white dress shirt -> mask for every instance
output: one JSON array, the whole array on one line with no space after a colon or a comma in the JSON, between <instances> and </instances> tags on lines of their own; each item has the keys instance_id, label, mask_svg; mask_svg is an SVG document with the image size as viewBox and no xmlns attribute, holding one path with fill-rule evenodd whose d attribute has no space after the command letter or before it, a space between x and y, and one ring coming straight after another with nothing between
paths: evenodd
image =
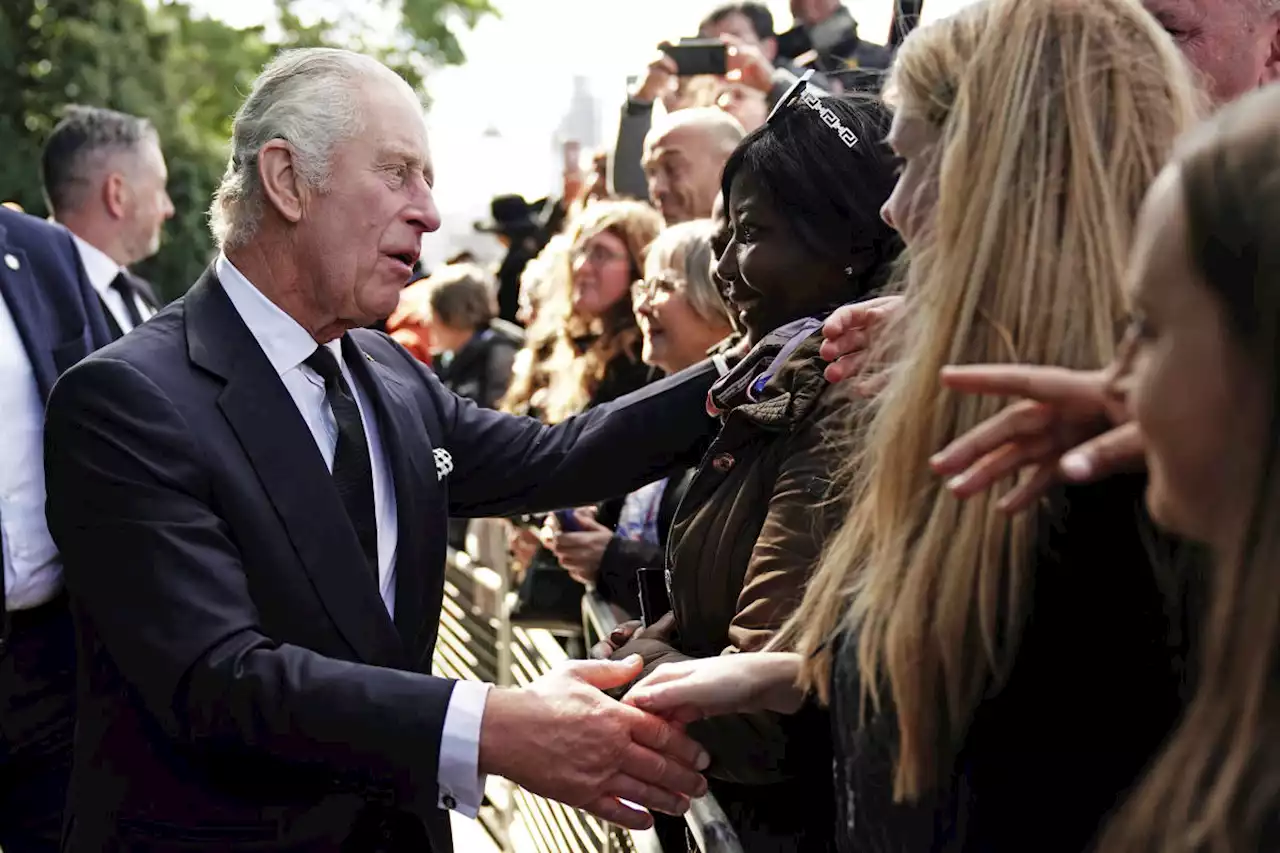
<instances>
[{"instance_id":1,"label":"white dress shirt","mask_svg":"<svg viewBox=\"0 0 1280 853\"><path fill-rule=\"evenodd\" d=\"M3 603L7 610L28 609L49 602L61 588L61 566L57 550L48 530L45 518L45 486L43 464L43 440L44 407L29 359L7 304L0 297L0 411L5 413L0 431L0 546L3 556Z\"/></svg>"},{"instance_id":2,"label":"white dress shirt","mask_svg":"<svg viewBox=\"0 0 1280 853\"><path fill-rule=\"evenodd\" d=\"M102 251L73 233L72 235L80 257L90 283L109 311L122 332L127 333L133 329L122 295L110 286L118 274L127 270ZM133 299L140 317L145 321L155 314L151 308L136 292Z\"/></svg>"},{"instance_id":3,"label":"white dress shirt","mask_svg":"<svg viewBox=\"0 0 1280 853\"><path fill-rule=\"evenodd\" d=\"M337 423L326 398L323 379L303 363L318 347L310 333L264 295L222 255L215 261L215 272L227 296L277 372L307 424L331 472L337 442ZM477 773L480 728L489 688L487 684L459 680L453 690L444 723L438 771L439 805L475 817L484 794L484 779ZM394 618L398 520L394 482L369 398L344 361L339 339L325 344L336 358L343 375L354 394L369 445L377 526L378 569L380 592L389 614Z\"/></svg>"}]
</instances>

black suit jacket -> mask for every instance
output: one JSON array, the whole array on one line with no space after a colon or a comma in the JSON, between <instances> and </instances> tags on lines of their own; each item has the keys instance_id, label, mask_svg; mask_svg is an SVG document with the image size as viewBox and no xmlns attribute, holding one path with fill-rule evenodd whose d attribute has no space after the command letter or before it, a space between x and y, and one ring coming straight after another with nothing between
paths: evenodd
<instances>
[{"instance_id":1,"label":"black suit jacket","mask_svg":"<svg viewBox=\"0 0 1280 853\"><path fill-rule=\"evenodd\" d=\"M441 605L448 516L502 515L584 504L633 488L678 464L715 428L703 405L715 371L708 364L553 428L483 409L448 392L429 371L381 333L355 330L342 341L346 360L372 400L395 483L399 520L396 615L393 624L365 567L358 541L316 444L289 394L210 271L186 297L63 376L51 397L46 433L49 524L62 552L85 661L70 802L69 850L335 850L362 825L411 839L425 831L436 852L452 850L447 814L436 808L438 749L453 682L428 676ZM432 451L448 450L454 470L441 480Z\"/></svg>"},{"instance_id":2,"label":"black suit jacket","mask_svg":"<svg viewBox=\"0 0 1280 853\"><path fill-rule=\"evenodd\" d=\"M47 399L59 375L94 350L111 340L102 311L81 267L72 237L63 227L5 208L0 208L0 296L11 314L29 360L43 401Z\"/></svg>"}]
</instances>

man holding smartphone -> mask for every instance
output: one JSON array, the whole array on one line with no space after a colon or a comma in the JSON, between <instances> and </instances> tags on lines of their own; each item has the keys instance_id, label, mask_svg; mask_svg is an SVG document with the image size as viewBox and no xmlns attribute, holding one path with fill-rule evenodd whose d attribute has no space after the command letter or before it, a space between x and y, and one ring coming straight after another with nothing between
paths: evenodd
<instances>
[{"instance_id":1,"label":"man holding smartphone","mask_svg":"<svg viewBox=\"0 0 1280 853\"><path fill-rule=\"evenodd\" d=\"M725 82L764 95L766 113L799 77L799 69L780 55L772 16L765 4L754 2L737 2L722 5L705 17L699 27L699 39L714 39L725 43L722 75ZM623 109L610 179L613 193L642 199L650 197L650 187L642 164L645 140L653 126L653 106L659 99L668 113L680 109L676 83L681 76L707 73L705 66L690 64L684 68L668 54L660 53L638 78ZM832 91L832 83L816 75L809 84L819 90Z\"/></svg>"}]
</instances>

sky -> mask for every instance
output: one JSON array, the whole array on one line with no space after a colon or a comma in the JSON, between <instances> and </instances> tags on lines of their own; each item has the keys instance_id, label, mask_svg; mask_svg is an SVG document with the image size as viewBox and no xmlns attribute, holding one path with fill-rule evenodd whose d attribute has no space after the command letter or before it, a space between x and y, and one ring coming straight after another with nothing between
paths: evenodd
<instances>
[{"instance_id":1,"label":"sky","mask_svg":"<svg viewBox=\"0 0 1280 853\"><path fill-rule=\"evenodd\" d=\"M487 214L489 200L496 194L514 192L533 200L554 191L558 179L557 130L574 94L575 77L581 77L600 105L597 133L600 141L608 144L616 133L618 111L625 97L626 77L642 73L661 41L693 33L702 14L716 6L716 0L494 0L502 17L483 20L475 30L459 34L467 63L428 74L426 86L432 101L428 122L437 179L436 196L444 221L440 234L427 238L424 253L430 264L465 246L487 256L497 251L496 242L473 233L472 223ZM264 0L188 0L197 9L237 26L269 23L274 5ZM893 0L846 0L864 38L883 42L887 36ZM371 24L391 26L394 18L378 0L305 0L301 13L330 14L336 9L360 12ZM972 0L926 0L925 20L949 14ZM788 0L767 0L780 32L791 25Z\"/></svg>"}]
</instances>

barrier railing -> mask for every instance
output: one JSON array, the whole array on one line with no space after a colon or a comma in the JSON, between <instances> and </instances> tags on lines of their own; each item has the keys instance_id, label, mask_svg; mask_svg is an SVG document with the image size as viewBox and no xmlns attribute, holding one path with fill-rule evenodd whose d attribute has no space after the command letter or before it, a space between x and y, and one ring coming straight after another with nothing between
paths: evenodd
<instances>
[{"instance_id":1,"label":"barrier railing","mask_svg":"<svg viewBox=\"0 0 1280 853\"><path fill-rule=\"evenodd\" d=\"M446 565L444 602L433 665L437 674L451 678L481 680L504 686L518 686L528 683L569 658L561 642L549 632L513 626L507 616L513 596L505 563L505 532L491 528L498 522L475 522L466 553L450 551ZM509 853L664 853L655 832L629 832L561 804L538 797L493 776L486 784L486 797L478 819L496 849Z\"/></svg>"},{"instance_id":2,"label":"barrier railing","mask_svg":"<svg viewBox=\"0 0 1280 853\"><path fill-rule=\"evenodd\" d=\"M742 853L742 847L726 815L714 797L709 793L702 797L695 799L685 817L688 828L701 853ZM619 623L614 611L594 590L588 590L582 599L584 634L588 648L596 641L607 637Z\"/></svg>"}]
</instances>

